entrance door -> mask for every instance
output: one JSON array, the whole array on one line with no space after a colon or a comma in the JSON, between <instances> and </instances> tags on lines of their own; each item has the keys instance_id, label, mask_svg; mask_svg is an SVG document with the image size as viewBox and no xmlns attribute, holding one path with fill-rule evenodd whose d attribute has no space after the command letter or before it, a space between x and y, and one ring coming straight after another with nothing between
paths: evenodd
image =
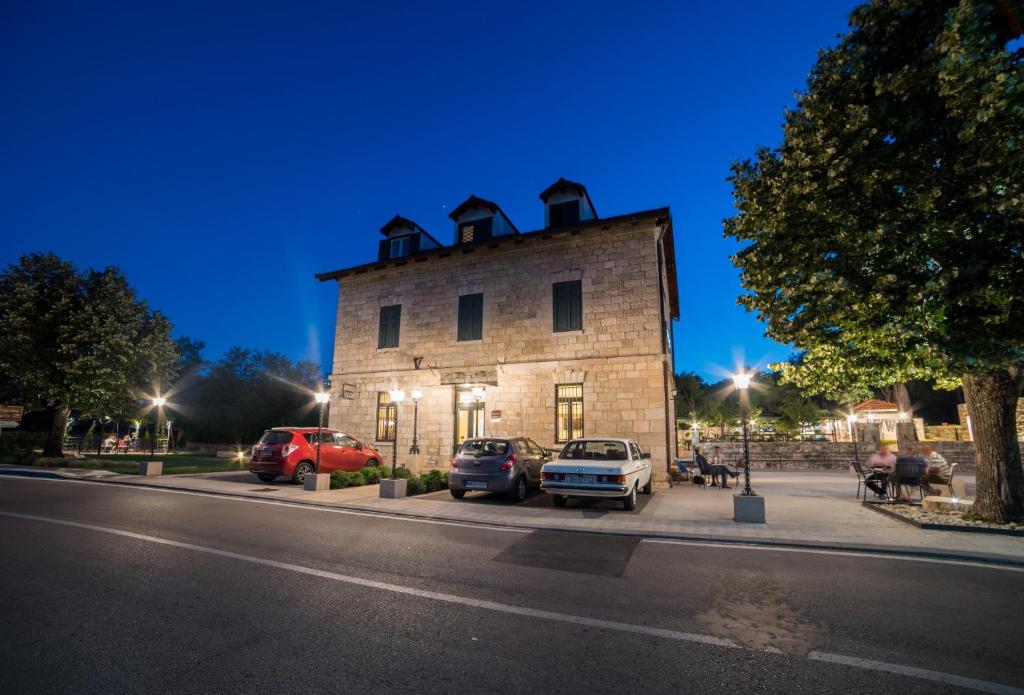
<instances>
[{"instance_id":1,"label":"entrance door","mask_svg":"<svg viewBox=\"0 0 1024 695\"><path fill-rule=\"evenodd\" d=\"M455 450L467 439L484 435L484 418L485 404L482 398L478 400L473 396L471 388L457 388L455 395Z\"/></svg>"}]
</instances>

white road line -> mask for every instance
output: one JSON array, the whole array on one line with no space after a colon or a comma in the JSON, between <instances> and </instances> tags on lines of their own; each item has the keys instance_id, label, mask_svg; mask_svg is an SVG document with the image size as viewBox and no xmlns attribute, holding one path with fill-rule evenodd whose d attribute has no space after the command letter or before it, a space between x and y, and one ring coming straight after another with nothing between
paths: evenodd
<instances>
[{"instance_id":1,"label":"white road line","mask_svg":"<svg viewBox=\"0 0 1024 695\"><path fill-rule=\"evenodd\" d=\"M497 602L397 585L229 551L221 549L166 539L119 529L61 519L11 512L0 511L1 516L41 522L83 529L183 549L322 578L348 584L508 614L680 641L732 648L744 648L733 640L719 637L599 619L505 604ZM1024 690L996 683L946 673L830 653L813 651L806 658L817 661L874 671L882 671L919 679L955 685L984 692L1012 695L1024 695ZM778 649L768 648L768 653L778 653Z\"/></svg>"},{"instance_id":2,"label":"white road line","mask_svg":"<svg viewBox=\"0 0 1024 695\"><path fill-rule=\"evenodd\" d=\"M402 515L398 513L382 513L370 510L362 511L272 499L238 496L216 492L194 491L120 483L106 485L110 489L130 490L215 498L229 501L273 505L306 511L324 512L415 523L478 529L501 532L525 534L532 533L535 529L510 527L492 524L485 521L476 522L470 521L450 521ZM0 475L0 480L41 481L55 483L87 483L96 481L26 476Z\"/></svg>"},{"instance_id":3,"label":"white road line","mask_svg":"<svg viewBox=\"0 0 1024 695\"><path fill-rule=\"evenodd\" d=\"M811 651L808 655L809 659L828 663L839 664L856 668L890 673L957 686L984 692L1014 695L1021 693L1020 689L992 682L973 679L946 673L913 667L824 652Z\"/></svg>"},{"instance_id":4,"label":"white road line","mask_svg":"<svg viewBox=\"0 0 1024 695\"><path fill-rule=\"evenodd\" d=\"M1015 572L1024 572L1024 566L1006 565L994 563L946 558L911 556L863 551L853 551L762 545L742 542L724 543L670 539L644 538L641 542L645 543L713 548L718 548L813 554L900 561L954 565Z\"/></svg>"}]
</instances>

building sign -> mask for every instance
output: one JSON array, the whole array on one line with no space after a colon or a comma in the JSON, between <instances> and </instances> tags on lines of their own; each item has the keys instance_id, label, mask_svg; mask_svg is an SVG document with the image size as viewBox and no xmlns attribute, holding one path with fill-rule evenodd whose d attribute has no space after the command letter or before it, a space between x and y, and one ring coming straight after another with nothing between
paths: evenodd
<instances>
[{"instance_id":1,"label":"building sign","mask_svg":"<svg viewBox=\"0 0 1024 695\"><path fill-rule=\"evenodd\" d=\"M342 384L341 393L341 398L343 399L350 400L354 399L356 386L355 384L347 383Z\"/></svg>"},{"instance_id":2,"label":"building sign","mask_svg":"<svg viewBox=\"0 0 1024 695\"><path fill-rule=\"evenodd\" d=\"M7 421L20 422L23 414L23 406L17 405L0 405L0 421Z\"/></svg>"},{"instance_id":3,"label":"building sign","mask_svg":"<svg viewBox=\"0 0 1024 695\"><path fill-rule=\"evenodd\" d=\"M502 417L502 410L492 410L491 413L490 418L492 422L500 422Z\"/></svg>"},{"instance_id":4,"label":"building sign","mask_svg":"<svg viewBox=\"0 0 1024 695\"><path fill-rule=\"evenodd\" d=\"M497 370L482 370L474 372L455 372L441 373L440 382L443 385L482 384L497 386Z\"/></svg>"}]
</instances>

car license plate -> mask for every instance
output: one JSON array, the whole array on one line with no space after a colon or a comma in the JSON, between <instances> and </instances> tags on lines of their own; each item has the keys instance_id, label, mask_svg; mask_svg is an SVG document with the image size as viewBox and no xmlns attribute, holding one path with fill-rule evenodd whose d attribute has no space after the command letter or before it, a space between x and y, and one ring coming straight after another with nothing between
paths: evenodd
<instances>
[{"instance_id":1,"label":"car license plate","mask_svg":"<svg viewBox=\"0 0 1024 695\"><path fill-rule=\"evenodd\" d=\"M485 481L465 481L464 485L466 488L481 489L485 489L488 487L488 483Z\"/></svg>"},{"instance_id":2,"label":"car license plate","mask_svg":"<svg viewBox=\"0 0 1024 695\"><path fill-rule=\"evenodd\" d=\"M259 451L259 455L262 456L271 456L273 451L269 448L261 448Z\"/></svg>"},{"instance_id":3,"label":"car license plate","mask_svg":"<svg viewBox=\"0 0 1024 695\"><path fill-rule=\"evenodd\" d=\"M586 475L566 474L566 482L576 484L593 484L595 481L595 475Z\"/></svg>"}]
</instances>

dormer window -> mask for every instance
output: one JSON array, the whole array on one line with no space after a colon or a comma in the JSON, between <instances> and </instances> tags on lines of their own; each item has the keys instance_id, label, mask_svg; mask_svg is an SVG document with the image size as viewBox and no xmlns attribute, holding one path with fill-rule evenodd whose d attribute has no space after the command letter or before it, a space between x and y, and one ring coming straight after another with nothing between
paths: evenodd
<instances>
[{"instance_id":1,"label":"dormer window","mask_svg":"<svg viewBox=\"0 0 1024 695\"><path fill-rule=\"evenodd\" d=\"M386 238L380 241L378 257L381 261L405 257L425 250L439 248L440 244L433 237L414 222L397 215L379 230Z\"/></svg>"},{"instance_id":2,"label":"dormer window","mask_svg":"<svg viewBox=\"0 0 1024 695\"><path fill-rule=\"evenodd\" d=\"M455 244L470 244L488 240L494 237L520 233L496 203L471 195L468 199L454 209L449 216L455 223Z\"/></svg>"},{"instance_id":3,"label":"dormer window","mask_svg":"<svg viewBox=\"0 0 1024 695\"><path fill-rule=\"evenodd\" d=\"M389 258L396 258L409 255L411 246L411 237L408 236L398 237L399 238L390 239L390 247Z\"/></svg>"},{"instance_id":4,"label":"dormer window","mask_svg":"<svg viewBox=\"0 0 1024 695\"><path fill-rule=\"evenodd\" d=\"M554 228L572 226L584 221L592 220L598 217L588 193L585 187L579 183L560 178L539 195L545 206L545 227Z\"/></svg>"}]
</instances>

